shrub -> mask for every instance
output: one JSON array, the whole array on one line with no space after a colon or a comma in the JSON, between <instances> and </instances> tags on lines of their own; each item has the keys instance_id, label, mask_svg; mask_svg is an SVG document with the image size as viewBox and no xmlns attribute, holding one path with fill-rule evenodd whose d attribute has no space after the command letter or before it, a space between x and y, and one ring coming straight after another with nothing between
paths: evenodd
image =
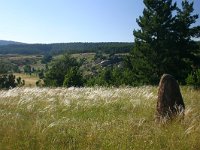
<instances>
[{"instance_id":1,"label":"shrub","mask_svg":"<svg viewBox=\"0 0 200 150\"><path fill-rule=\"evenodd\" d=\"M72 87L72 86L76 87L80 87L83 86L83 81L81 72L78 70L78 67L73 67L75 68L71 68L67 73L65 76L63 84L63 86L68 87Z\"/></svg>"},{"instance_id":2,"label":"shrub","mask_svg":"<svg viewBox=\"0 0 200 150\"><path fill-rule=\"evenodd\" d=\"M190 74L188 76L186 79L187 86L188 85L193 86L195 88L200 88L200 69L198 69L196 70Z\"/></svg>"},{"instance_id":3,"label":"shrub","mask_svg":"<svg viewBox=\"0 0 200 150\"><path fill-rule=\"evenodd\" d=\"M79 62L74 58L69 55L65 54L67 55L64 55L60 58L58 58L52 61L49 66L49 67L50 68L45 71L44 82L46 86L50 86L54 87L63 86L65 78L66 75L72 73L70 72L72 68L79 68L80 66Z\"/></svg>"},{"instance_id":4,"label":"shrub","mask_svg":"<svg viewBox=\"0 0 200 150\"><path fill-rule=\"evenodd\" d=\"M25 83L25 81L20 79L22 78L21 77L15 78L15 75L11 74L2 74L4 75L0 75L0 89L6 89L13 88L17 86L23 86Z\"/></svg>"}]
</instances>

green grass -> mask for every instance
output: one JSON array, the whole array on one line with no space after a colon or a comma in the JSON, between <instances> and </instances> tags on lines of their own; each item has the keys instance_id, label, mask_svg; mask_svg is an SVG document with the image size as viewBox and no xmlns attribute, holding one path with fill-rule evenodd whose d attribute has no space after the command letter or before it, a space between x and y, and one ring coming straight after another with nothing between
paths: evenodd
<instances>
[{"instance_id":1,"label":"green grass","mask_svg":"<svg viewBox=\"0 0 200 150\"><path fill-rule=\"evenodd\" d=\"M168 149L195 150L200 149L200 100L200 91L196 91L187 87L182 87L182 92L186 106L185 118L181 121L175 120L172 122L165 124L156 123L154 117L156 105L157 87L148 87L130 88L126 87L118 88L103 88L95 87L93 88L57 88L53 89L49 88L18 88L7 91L0 91L0 149L34 149L38 150L43 149L56 149L60 150L65 149L118 149L122 150L133 149L139 150L144 149Z\"/></svg>"}]
</instances>

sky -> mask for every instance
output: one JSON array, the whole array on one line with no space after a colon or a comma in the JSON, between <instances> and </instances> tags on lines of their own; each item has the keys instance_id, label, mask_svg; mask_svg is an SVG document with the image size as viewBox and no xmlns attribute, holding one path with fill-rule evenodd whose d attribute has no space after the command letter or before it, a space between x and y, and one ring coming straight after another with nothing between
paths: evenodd
<instances>
[{"instance_id":1,"label":"sky","mask_svg":"<svg viewBox=\"0 0 200 150\"><path fill-rule=\"evenodd\" d=\"M9 40L27 43L56 43L79 42L134 42L133 31L135 29L139 29L135 19L141 15L144 8L143 0L0 0L0 40ZM200 15L200 0L194 0L195 6L194 4L195 13ZM197 25L200 25L200 19L198 19ZM179 4L182 0L177 0Z\"/></svg>"}]
</instances>

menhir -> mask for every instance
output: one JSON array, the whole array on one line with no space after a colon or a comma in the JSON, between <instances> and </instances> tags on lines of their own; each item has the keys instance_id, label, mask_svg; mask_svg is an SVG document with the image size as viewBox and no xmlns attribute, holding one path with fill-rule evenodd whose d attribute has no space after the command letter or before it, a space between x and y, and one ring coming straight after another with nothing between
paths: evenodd
<instances>
[{"instance_id":1,"label":"menhir","mask_svg":"<svg viewBox=\"0 0 200 150\"><path fill-rule=\"evenodd\" d=\"M157 111L156 116L157 120L166 119L172 119L178 115L180 115L179 114L183 116L185 107L183 100L178 83L177 82L173 76L168 74L164 74L161 78L160 80L158 92Z\"/></svg>"}]
</instances>

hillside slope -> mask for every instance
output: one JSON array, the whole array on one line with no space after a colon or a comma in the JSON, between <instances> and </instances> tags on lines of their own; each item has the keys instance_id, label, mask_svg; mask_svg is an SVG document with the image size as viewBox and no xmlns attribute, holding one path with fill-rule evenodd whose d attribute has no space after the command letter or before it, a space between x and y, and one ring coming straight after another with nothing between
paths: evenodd
<instances>
[{"instance_id":1,"label":"hillside slope","mask_svg":"<svg viewBox=\"0 0 200 150\"><path fill-rule=\"evenodd\" d=\"M10 41L4 40L0 40L0 45L13 45L24 44L20 42Z\"/></svg>"},{"instance_id":2,"label":"hillside slope","mask_svg":"<svg viewBox=\"0 0 200 150\"><path fill-rule=\"evenodd\" d=\"M133 48L133 43L112 42L107 42L105 43L64 43L44 44L28 44L8 45L0 45L0 54L37 54L35 55L42 54L46 54L48 53L53 54L70 53L78 53L95 52L102 51L100 52L113 53L119 53L119 52L123 53L128 52Z\"/></svg>"}]
</instances>

